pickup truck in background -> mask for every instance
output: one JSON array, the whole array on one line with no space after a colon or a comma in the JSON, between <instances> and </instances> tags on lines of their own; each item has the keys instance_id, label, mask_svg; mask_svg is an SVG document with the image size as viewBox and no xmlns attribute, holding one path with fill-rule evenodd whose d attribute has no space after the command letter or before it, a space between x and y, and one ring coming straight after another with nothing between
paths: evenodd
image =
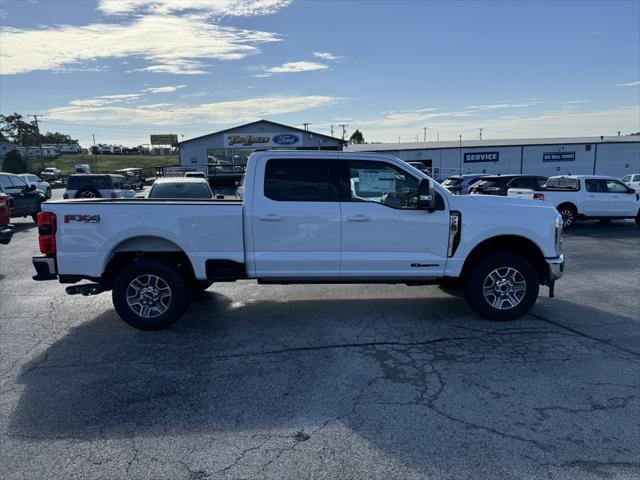
<instances>
[{"instance_id":1,"label":"pickup truck in background","mask_svg":"<svg viewBox=\"0 0 640 480\"><path fill-rule=\"evenodd\" d=\"M549 178L545 186L538 189L529 189L509 188L508 197L531 199L543 201L555 207L562 216L564 228L571 228L578 219L635 219L636 223L640 226L640 194L633 189L628 187L619 180L611 177L587 175L572 175L568 176L557 176Z\"/></svg>"},{"instance_id":2,"label":"pickup truck in background","mask_svg":"<svg viewBox=\"0 0 640 480\"><path fill-rule=\"evenodd\" d=\"M163 329L182 316L192 295L216 282L256 279L259 284L362 283L425 285L456 283L463 287L468 304L483 317L492 320L513 320L527 313L538 297L540 284L549 286L550 295L564 268L561 215L543 202L491 196L454 196L423 173L395 157L380 154L312 151L263 151L253 153L248 161L242 201L221 200L88 199L46 202L38 221L40 255L33 257L37 280L55 280L69 285L85 280L93 282L67 286L67 293L91 295L110 290L115 309L128 324L141 329Z\"/></svg>"},{"instance_id":3,"label":"pickup truck in background","mask_svg":"<svg viewBox=\"0 0 640 480\"><path fill-rule=\"evenodd\" d=\"M14 232L14 226L10 222L9 197L3 193L0 193L0 244L6 245L10 242Z\"/></svg>"}]
</instances>

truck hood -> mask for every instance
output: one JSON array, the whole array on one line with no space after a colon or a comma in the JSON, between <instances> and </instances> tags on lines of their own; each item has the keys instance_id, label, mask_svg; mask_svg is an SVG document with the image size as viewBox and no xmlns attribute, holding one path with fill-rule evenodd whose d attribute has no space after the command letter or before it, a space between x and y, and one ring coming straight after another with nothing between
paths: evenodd
<instances>
[{"instance_id":1,"label":"truck hood","mask_svg":"<svg viewBox=\"0 0 640 480\"><path fill-rule=\"evenodd\" d=\"M548 203L542 201L512 197L508 197L489 195L449 195L451 209L460 211L469 210L495 211L499 212L501 208L511 211L515 208L521 208L547 210L551 210L556 214L555 208Z\"/></svg>"}]
</instances>

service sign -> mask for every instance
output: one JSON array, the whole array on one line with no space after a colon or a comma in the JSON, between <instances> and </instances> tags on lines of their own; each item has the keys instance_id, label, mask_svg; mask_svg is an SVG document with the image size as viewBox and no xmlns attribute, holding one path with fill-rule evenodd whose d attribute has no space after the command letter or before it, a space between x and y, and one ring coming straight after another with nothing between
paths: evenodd
<instances>
[{"instance_id":1,"label":"service sign","mask_svg":"<svg viewBox=\"0 0 640 480\"><path fill-rule=\"evenodd\" d=\"M543 152L543 162L547 162L570 161L575 161L575 151L569 151L565 152Z\"/></svg>"},{"instance_id":2,"label":"service sign","mask_svg":"<svg viewBox=\"0 0 640 480\"><path fill-rule=\"evenodd\" d=\"M499 152L477 152L473 153L464 153L464 163L485 162L495 162L499 161Z\"/></svg>"},{"instance_id":3,"label":"service sign","mask_svg":"<svg viewBox=\"0 0 640 480\"><path fill-rule=\"evenodd\" d=\"M278 147L297 146L301 145L301 136L291 133L263 134L265 133L255 134L249 134L243 133L241 134L231 134L225 135L225 146L233 148L259 148Z\"/></svg>"}]
</instances>

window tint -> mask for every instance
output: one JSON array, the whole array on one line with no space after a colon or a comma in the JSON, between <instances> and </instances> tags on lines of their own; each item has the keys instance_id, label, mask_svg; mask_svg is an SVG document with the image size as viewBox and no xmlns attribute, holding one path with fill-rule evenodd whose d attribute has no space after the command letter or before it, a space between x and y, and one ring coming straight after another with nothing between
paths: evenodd
<instances>
[{"instance_id":1,"label":"window tint","mask_svg":"<svg viewBox=\"0 0 640 480\"><path fill-rule=\"evenodd\" d=\"M99 190L106 190L112 188L112 184L111 177L107 175L101 176L78 175L68 177L67 190L77 190L84 187L93 187Z\"/></svg>"},{"instance_id":2,"label":"window tint","mask_svg":"<svg viewBox=\"0 0 640 480\"><path fill-rule=\"evenodd\" d=\"M319 202L338 201L338 193L329 180L329 169L330 161L326 159L282 159L278 158L268 160L266 165L265 176L264 193L267 198L278 201Z\"/></svg>"},{"instance_id":3,"label":"window tint","mask_svg":"<svg viewBox=\"0 0 640 480\"><path fill-rule=\"evenodd\" d=\"M633 179L634 182L636 182L640 181L640 175L635 175Z\"/></svg>"},{"instance_id":4,"label":"window tint","mask_svg":"<svg viewBox=\"0 0 640 480\"><path fill-rule=\"evenodd\" d=\"M0 187L2 187L2 189L12 188L12 184L7 175L0 175Z\"/></svg>"},{"instance_id":5,"label":"window tint","mask_svg":"<svg viewBox=\"0 0 640 480\"><path fill-rule=\"evenodd\" d=\"M550 178L546 184L546 188L550 190L559 190L578 191L580 188L580 184L578 179L565 178L559 177L554 178Z\"/></svg>"},{"instance_id":6,"label":"window tint","mask_svg":"<svg viewBox=\"0 0 640 480\"><path fill-rule=\"evenodd\" d=\"M585 182L585 186L587 191L593 193L608 193L607 187L606 180L588 179Z\"/></svg>"},{"instance_id":7,"label":"window tint","mask_svg":"<svg viewBox=\"0 0 640 480\"><path fill-rule=\"evenodd\" d=\"M627 175L623 177L622 178L621 180L624 182L628 182L631 181L632 175Z\"/></svg>"},{"instance_id":8,"label":"window tint","mask_svg":"<svg viewBox=\"0 0 640 480\"><path fill-rule=\"evenodd\" d=\"M416 209L417 201L419 180L398 167L382 162L359 160L348 162L350 190L350 200L374 202L394 208L405 209Z\"/></svg>"},{"instance_id":9,"label":"window tint","mask_svg":"<svg viewBox=\"0 0 640 480\"><path fill-rule=\"evenodd\" d=\"M531 179L525 178L516 178L509 183L509 187L518 188L532 188L534 187L533 183Z\"/></svg>"},{"instance_id":10,"label":"window tint","mask_svg":"<svg viewBox=\"0 0 640 480\"><path fill-rule=\"evenodd\" d=\"M181 183L175 182L177 183L158 183L153 186L148 198L155 199L212 199L213 195L209 187L206 183Z\"/></svg>"},{"instance_id":11,"label":"window tint","mask_svg":"<svg viewBox=\"0 0 640 480\"><path fill-rule=\"evenodd\" d=\"M627 193L628 191L627 187L620 182L619 182L615 180L607 180L606 183L608 192L613 193Z\"/></svg>"},{"instance_id":12,"label":"window tint","mask_svg":"<svg viewBox=\"0 0 640 480\"><path fill-rule=\"evenodd\" d=\"M9 177L13 185L16 189L22 189L27 187L27 183L23 180L17 176L13 175Z\"/></svg>"}]
</instances>

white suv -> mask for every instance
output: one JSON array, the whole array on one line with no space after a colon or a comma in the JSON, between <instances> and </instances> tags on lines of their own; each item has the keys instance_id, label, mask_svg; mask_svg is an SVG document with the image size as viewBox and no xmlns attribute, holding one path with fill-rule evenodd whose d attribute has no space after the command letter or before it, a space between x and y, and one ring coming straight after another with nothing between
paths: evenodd
<instances>
[{"instance_id":1,"label":"white suv","mask_svg":"<svg viewBox=\"0 0 640 480\"><path fill-rule=\"evenodd\" d=\"M621 181L627 185L628 187L636 190L640 190L640 174L631 174L625 176L621 178Z\"/></svg>"}]
</instances>

